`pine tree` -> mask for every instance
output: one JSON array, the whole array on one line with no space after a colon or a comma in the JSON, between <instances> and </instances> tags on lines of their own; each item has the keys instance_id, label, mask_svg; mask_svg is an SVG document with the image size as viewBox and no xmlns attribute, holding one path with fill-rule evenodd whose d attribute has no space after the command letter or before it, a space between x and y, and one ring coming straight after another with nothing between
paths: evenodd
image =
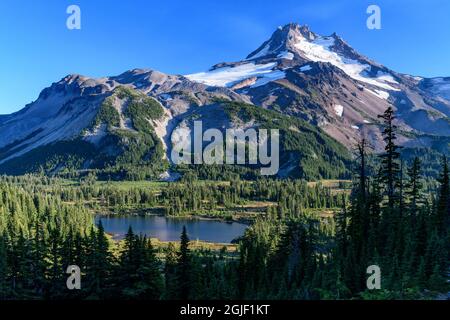
<instances>
[{"instance_id":1,"label":"pine tree","mask_svg":"<svg viewBox=\"0 0 450 320\"><path fill-rule=\"evenodd\" d=\"M120 294L125 298L133 298L136 296L136 292L134 290L134 285L136 281L137 277L136 269L137 267L137 240L131 226L130 226L124 240L123 244L123 248L121 252L120 257L119 265L117 271L116 282L121 283L121 290Z\"/></svg>"},{"instance_id":2,"label":"pine tree","mask_svg":"<svg viewBox=\"0 0 450 320\"><path fill-rule=\"evenodd\" d=\"M191 263L191 259L189 247L189 240L185 225L183 228L180 239L180 250L178 256L177 273L178 271L178 279L179 295L182 300L187 300L190 296L190 287L191 281L190 277Z\"/></svg>"},{"instance_id":3,"label":"pine tree","mask_svg":"<svg viewBox=\"0 0 450 320\"><path fill-rule=\"evenodd\" d=\"M450 192L449 171L447 158L443 156L442 163L442 167L443 167L441 175L438 180L440 184L436 215L435 224L441 234L448 232L448 228L450 228Z\"/></svg>"},{"instance_id":4,"label":"pine tree","mask_svg":"<svg viewBox=\"0 0 450 320\"><path fill-rule=\"evenodd\" d=\"M6 237L2 234L0 234L0 300L6 300L10 294L9 289L8 277L9 273L8 262L7 257L8 247L7 249L8 243Z\"/></svg>"},{"instance_id":5,"label":"pine tree","mask_svg":"<svg viewBox=\"0 0 450 320\"><path fill-rule=\"evenodd\" d=\"M19 235L19 238L16 244L15 249L17 256L17 263L16 294L21 297L25 299L32 299L34 296L34 286L35 284L34 279L33 264L32 243L24 235L22 230Z\"/></svg>"},{"instance_id":6,"label":"pine tree","mask_svg":"<svg viewBox=\"0 0 450 320\"><path fill-rule=\"evenodd\" d=\"M65 285L63 278L66 270L63 270L61 256L60 252L61 248L61 236L59 228L55 228L50 231L49 246L47 261L48 261L47 272L47 277L48 281L47 288L47 297L51 299L59 299L63 290L63 285Z\"/></svg>"},{"instance_id":7,"label":"pine tree","mask_svg":"<svg viewBox=\"0 0 450 320\"><path fill-rule=\"evenodd\" d=\"M402 220L403 218L403 180L401 168L399 162L400 154L398 150L401 148L396 143L396 131L397 127L394 123L395 118L393 109L390 106L383 115L379 116L384 122L383 138L386 144L384 153L380 155L381 161L381 178L385 185L386 194L388 199L387 206L383 211L381 226L382 227L380 235L386 239L379 252L382 252L383 258L384 269L388 275L388 279L393 279L399 274L400 262L402 260L404 248L404 233ZM387 281L388 285L394 285L393 281Z\"/></svg>"},{"instance_id":8,"label":"pine tree","mask_svg":"<svg viewBox=\"0 0 450 320\"><path fill-rule=\"evenodd\" d=\"M90 233L90 241L91 250L90 250L87 258L86 273L87 274L86 281L88 285L85 289L89 299L101 299L108 296L108 280L110 276L112 267L111 264L112 257L109 251L109 245L108 240L105 235L104 229L101 220L97 226L97 230L92 229Z\"/></svg>"},{"instance_id":9,"label":"pine tree","mask_svg":"<svg viewBox=\"0 0 450 320\"><path fill-rule=\"evenodd\" d=\"M32 245L32 276L34 284L33 285L35 292L37 296L42 296L45 289L45 281L46 283L45 275L46 267L45 258L47 254L47 247L44 236L44 231L40 222L36 222L35 227L35 233Z\"/></svg>"},{"instance_id":10,"label":"pine tree","mask_svg":"<svg viewBox=\"0 0 450 320\"><path fill-rule=\"evenodd\" d=\"M371 226L370 211L369 213L370 206L368 190L368 186L366 156L368 146L366 140L362 139L358 146L358 157L359 162L358 173L358 179L352 193L351 200L351 206L348 211L349 221L346 231L346 236L348 236L348 244L345 245L346 251L344 256L337 258L342 260L338 270L349 288L354 292L360 291L363 286L363 281L362 274L367 265L368 257L368 250L369 230Z\"/></svg>"},{"instance_id":11,"label":"pine tree","mask_svg":"<svg viewBox=\"0 0 450 320\"><path fill-rule=\"evenodd\" d=\"M124 246L120 258L116 281L121 284L121 295L127 299L159 299L163 292L163 281L160 269L160 264L150 240L143 236L136 236L130 226L124 241Z\"/></svg>"},{"instance_id":12,"label":"pine tree","mask_svg":"<svg viewBox=\"0 0 450 320\"><path fill-rule=\"evenodd\" d=\"M153 247L150 240L147 240L145 236L139 238L139 247L141 259L140 263L137 269L138 279L137 285L135 286L139 288L140 292L139 298L144 299L156 300L160 298L162 294L163 290L163 280L160 271L160 264L157 258Z\"/></svg>"},{"instance_id":13,"label":"pine tree","mask_svg":"<svg viewBox=\"0 0 450 320\"><path fill-rule=\"evenodd\" d=\"M396 138L396 131L397 127L394 123L395 117L393 108L389 107L382 115L377 116L382 119L384 123L383 138L386 144L385 149L385 153L381 155L382 171L382 175L385 182L388 200L388 207L393 210L396 199L397 201L396 187L397 187L400 170L400 166L398 162L400 155L398 151L401 147L395 144Z\"/></svg>"},{"instance_id":14,"label":"pine tree","mask_svg":"<svg viewBox=\"0 0 450 320\"><path fill-rule=\"evenodd\" d=\"M417 214L417 208L423 203L422 194L421 194L423 186L421 180L421 162L419 158L415 156L412 166L408 169L408 173L409 179L407 185L407 191L406 193L409 199L410 213L413 220Z\"/></svg>"},{"instance_id":15,"label":"pine tree","mask_svg":"<svg viewBox=\"0 0 450 320\"><path fill-rule=\"evenodd\" d=\"M358 150L359 170L358 175L359 176L358 195L360 197L362 202L364 203L366 202L367 190L366 192L367 184L367 167L366 160L368 145L367 141L363 138L358 144L357 146Z\"/></svg>"},{"instance_id":16,"label":"pine tree","mask_svg":"<svg viewBox=\"0 0 450 320\"><path fill-rule=\"evenodd\" d=\"M178 298L179 291L178 287L177 276L177 271L176 271L178 259L177 253L173 243L169 243L165 253L165 263L164 267L165 283L165 290L164 299L169 300L173 300Z\"/></svg>"}]
</instances>

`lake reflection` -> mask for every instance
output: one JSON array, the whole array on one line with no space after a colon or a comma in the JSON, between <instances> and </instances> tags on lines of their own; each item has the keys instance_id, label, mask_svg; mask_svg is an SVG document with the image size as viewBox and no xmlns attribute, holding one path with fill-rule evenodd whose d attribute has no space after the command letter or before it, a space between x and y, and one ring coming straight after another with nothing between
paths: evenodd
<instances>
[{"instance_id":1,"label":"lake reflection","mask_svg":"<svg viewBox=\"0 0 450 320\"><path fill-rule=\"evenodd\" d=\"M144 216L123 215L119 216L96 216L96 224L100 219L106 232L113 235L114 239L123 239L128 230L129 226L131 226L135 234L144 234L148 237L157 238L162 241L179 241L183 226L186 226L190 240L199 240L218 243L229 243L234 239L243 235L247 226L243 224L235 222L231 223L223 221L178 218L174 218L159 216Z\"/></svg>"}]
</instances>

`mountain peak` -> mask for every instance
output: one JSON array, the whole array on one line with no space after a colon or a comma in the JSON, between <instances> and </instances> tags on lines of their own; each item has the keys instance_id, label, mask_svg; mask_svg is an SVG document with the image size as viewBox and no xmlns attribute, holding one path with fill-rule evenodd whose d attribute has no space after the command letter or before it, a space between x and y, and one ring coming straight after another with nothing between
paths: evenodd
<instances>
[{"instance_id":1,"label":"mountain peak","mask_svg":"<svg viewBox=\"0 0 450 320\"><path fill-rule=\"evenodd\" d=\"M275 59L294 60L298 63L303 63L306 61L314 61L329 62L338 66L351 60L376 67L377 70L386 69L380 65L368 59L356 51L335 32L329 36L323 36L312 31L308 25L301 25L297 23L289 23L283 26L279 26L272 35L269 40L265 41L260 47L247 56L246 60L262 60Z\"/></svg>"},{"instance_id":2,"label":"mountain peak","mask_svg":"<svg viewBox=\"0 0 450 320\"><path fill-rule=\"evenodd\" d=\"M287 35L295 34L299 34L304 37L308 39L314 38L314 34L310 29L308 25L301 25L297 23L290 23L288 24L287 24L281 28L281 31L287 32Z\"/></svg>"},{"instance_id":3,"label":"mountain peak","mask_svg":"<svg viewBox=\"0 0 450 320\"><path fill-rule=\"evenodd\" d=\"M256 50L246 57L249 59L254 59L265 56L273 55L277 55L283 52L290 51L295 51L295 44L299 42L302 39L306 39L308 42L313 40L318 36L310 30L309 26L305 25L301 25L297 23L290 23L283 26L278 27L272 35L270 39L265 42Z\"/></svg>"},{"instance_id":4,"label":"mountain peak","mask_svg":"<svg viewBox=\"0 0 450 320\"><path fill-rule=\"evenodd\" d=\"M308 25L301 25L297 23L288 23L287 25L281 26L276 30L272 36L273 37L276 35L280 35L286 39L283 40L287 41L291 41L290 37L297 36L301 36L307 39L312 39L314 36L314 34L310 29Z\"/></svg>"}]
</instances>

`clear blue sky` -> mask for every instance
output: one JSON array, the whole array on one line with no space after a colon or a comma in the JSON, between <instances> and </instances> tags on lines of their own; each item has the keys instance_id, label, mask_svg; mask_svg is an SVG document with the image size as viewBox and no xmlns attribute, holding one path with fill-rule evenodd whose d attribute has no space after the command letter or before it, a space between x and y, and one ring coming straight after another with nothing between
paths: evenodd
<instances>
[{"instance_id":1,"label":"clear blue sky","mask_svg":"<svg viewBox=\"0 0 450 320\"><path fill-rule=\"evenodd\" d=\"M316 32L323 34L338 33L357 50L369 57L397 71L422 76L450 76L450 1L444 0L238 0L113 0L0 0L0 115L16 111L37 98L40 91L70 73L78 73L93 77L116 75L131 68L152 68L168 73L183 74L205 70L217 62L240 60L266 40L278 26L291 22L307 24ZM366 29L366 9L369 4L378 4L382 10L382 30L376 31ZM73 3L79 5L82 11L82 30L69 31L66 27L66 8Z\"/></svg>"}]
</instances>

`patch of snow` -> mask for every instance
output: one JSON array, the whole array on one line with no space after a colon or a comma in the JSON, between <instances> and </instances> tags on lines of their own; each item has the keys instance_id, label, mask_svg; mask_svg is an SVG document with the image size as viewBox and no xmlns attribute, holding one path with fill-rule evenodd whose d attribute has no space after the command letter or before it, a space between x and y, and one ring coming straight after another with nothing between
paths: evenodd
<instances>
[{"instance_id":1,"label":"patch of snow","mask_svg":"<svg viewBox=\"0 0 450 320\"><path fill-rule=\"evenodd\" d=\"M341 117L343 116L344 108L342 105L335 105L334 108L336 115L339 115L337 116Z\"/></svg>"},{"instance_id":2,"label":"patch of snow","mask_svg":"<svg viewBox=\"0 0 450 320\"><path fill-rule=\"evenodd\" d=\"M305 38L301 38L298 43L295 44L295 47L302 52L309 59L313 61L327 62L337 67L354 79L363 82L388 90L398 91L400 90L393 87L386 82L390 82L395 81L388 76L383 74L376 78L371 78L363 75L365 72L370 71L370 66L359 62L359 61L347 58L342 56L337 53L332 51L331 47L334 45L335 41L334 37L318 37L313 41L309 41Z\"/></svg>"},{"instance_id":3,"label":"patch of snow","mask_svg":"<svg viewBox=\"0 0 450 320\"><path fill-rule=\"evenodd\" d=\"M312 68L310 65L304 65L306 66L303 66L299 69L301 72L305 72L313 69Z\"/></svg>"},{"instance_id":4,"label":"patch of snow","mask_svg":"<svg viewBox=\"0 0 450 320\"><path fill-rule=\"evenodd\" d=\"M267 43L264 48L263 47L260 51L253 55L248 58L247 60L254 59L258 59L256 58L262 57L268 54L270 49L270 43Z\"/></svg>"},{"instance_id":5,"label":"patch of snow","mask_svg":"<svg viewBox=\"0 0 450 320\"><path fill-rule=\"evenodd\" d=\"M365 90L381 99L388 100L389 96L390 96L388 92L382 90L378 90L376 89L373 91L369 89L365 88Z\"/></svg>"},{"instance_id":6,"label":"patch of snow","mask_svg":"<svg viewBox=\"0 0 450 320\"><path fill-rule=\"evenodd\" d=\"M259 77L258 81L253 86L259 86L268 82L282 78L286 75L279 70L274 70L277 64L278 63L256 64L252 62L232 67L226 67L220 68L210 71L193 74L185 76L190 80L202 83L210 86L223 87L229 87L236 83L252 77Z\"/></svg>"},{"instance_id":7,"label":"patch of snow","mask_svg":"<svg viewBox=\"0 0 450 320\"><path fill-rule=\"evenodd\" d=\"M285 51L281 53L276 57L288 60L293 60L294 58L294 54L288 51Z\"/></svg>"},{"instance_id":8,"label":"patch of snow","mask_svg":"<svg viewBox=\"0 0 450 320\"><path fill-rule=\"evenodd\" d=\"M351 127L356 130L359 130L361 128L357 127L359 126L353 125Z\"/></svg>"},{"instance_id":9,"label":"patch of snow","mask_svg":"<svg viewBox=\"0 0 450 320\"><path fill-rule=\"evenodd\" d=\"M399 84L393 77L393 76L389 74L384 72L378 71L377 74L376 79L380 81L387 82L395 84Z\"/></svg>"},{"instance_id":10,"label":"patch of snow","mask_svg":"<svg viewBox=\"0 0 450 320\"><path fill-rule=\"evenodd\" d=\"M286 75L285 72L278 70L274 70L273 72L266 74L262 77L257 80L251 87L253 88L257 87L262 86L272 81L273 81L285 78Z\"/></svg>"},{"instance_id":11,"label":"patch of snow","mask_svg":"<svg viewBox=\"0 0 450 320\"><path fill-rule=\"evenodd\" d=\"M367 120L362 121L366 124L371 124L371 122Z\"/></svg>"}]
</instances>

